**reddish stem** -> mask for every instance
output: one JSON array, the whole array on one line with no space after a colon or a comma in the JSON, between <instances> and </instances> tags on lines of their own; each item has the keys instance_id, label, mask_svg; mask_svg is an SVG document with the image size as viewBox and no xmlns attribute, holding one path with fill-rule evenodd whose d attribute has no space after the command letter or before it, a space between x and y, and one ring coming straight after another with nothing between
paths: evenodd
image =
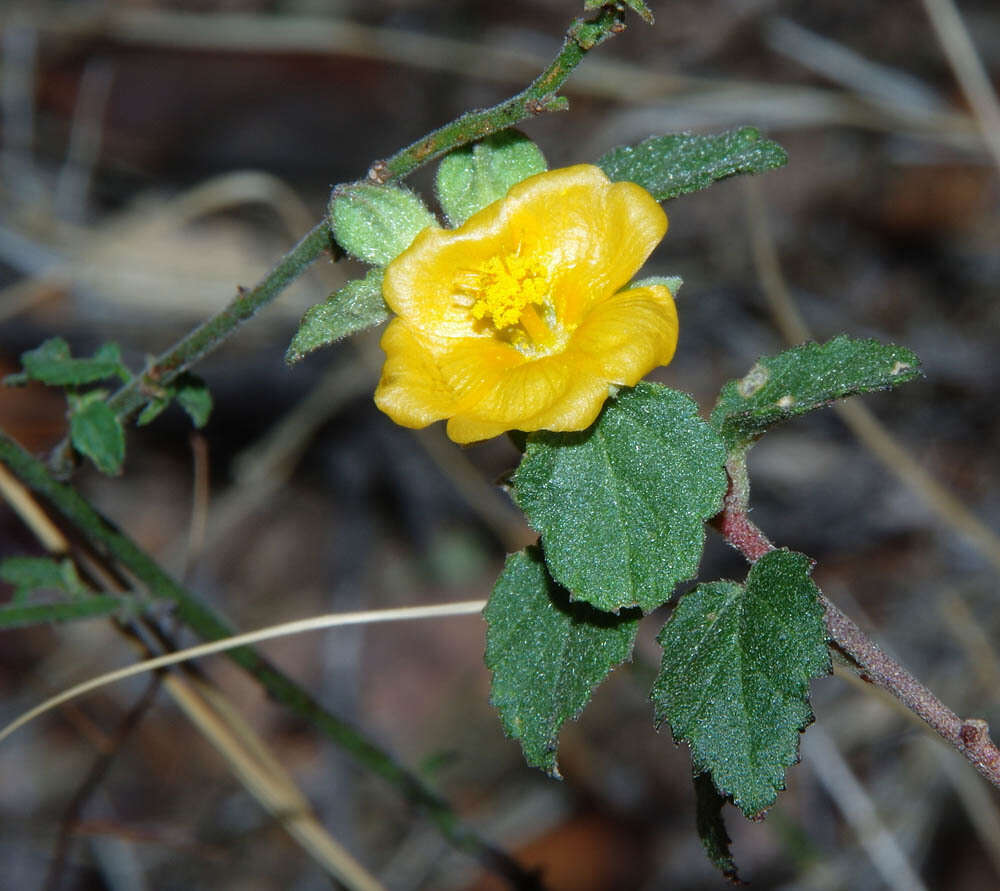
<instances>
[{"instance_id":1,"label":"reddish stem","mask_svg":"<svg viewBox=\"0 0 1000 891\"><path fill-rule=\"evenodd\" d=\"M1000 751L990 737L988 723L978 718L962 719L944 704L925 686L885 652L833 603L820 593L831 645L856 666L861 677L891 694L917 715L973 764L980 774L1000 789ZM737 454L726 465L731 480L722 511L713 521L727 541L753 563L775 547L750 520L748 514L749 491L744 454Z\"/></svg>"}]
</instances>

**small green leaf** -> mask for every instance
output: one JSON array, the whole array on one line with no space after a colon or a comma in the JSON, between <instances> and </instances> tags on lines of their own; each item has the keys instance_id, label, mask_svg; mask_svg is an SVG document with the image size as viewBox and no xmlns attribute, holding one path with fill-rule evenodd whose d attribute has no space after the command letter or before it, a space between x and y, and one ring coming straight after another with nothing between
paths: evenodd
<instances>
[{"instance_id":1,"label":"small green leaf","mask_svg":"<svg viewBox=\"0 0 1000 891\"><path fill-rule=\"evenodd\" d=\"M194 374L183 372L169 386L160 388L158 393L148 401L136 420L137 426L144 426L155 420L175 399L188 415L195 427L199 429L207 423L213 407L213 399L204 381Z\"/></svg>"},{"instance_id":2,"label":"small green leaf","mask_svg":"<svg viewBox=\"0 0 1000 891\"><path fill-rule=\"evenodd\" d=\"M107 343L101 346L90 359L72 358L66 341L58 337L47 340L37 348L23 353L21 359L25 374L31 379L53 386L78 386L113 377L128 381L131 375L122 362L119 347L113 343Z\"/></svg>"},{"instance_id":3,"label":"small green leaf","mask_svg":"<svg viewBox=\"0 0 1000 891\"><path fill-rule=\"evenodd\" d=\"M347 336L384 322L389 316L389 311L383 299L381 287L383 269L373 267L364 278L350 281L324 301L311 307L305 314L285 356L285 361L289 364L295 363L314 350L333 343Z\"/></svg>"},{"instance_id":4,"label":"small green leaf","mask_svg":"<svg viewBox=\"0 0 1000 891\"><path fill-rule=\"evenodd\" d=\"M718 793L709 775L705 773L700 773L694 776L694 785L696 796L696 827L706 853L713 865L722 872L725 877L735 884L743 884L739 878L738 871L730 850L731 840L726 829L722 814L722 809L728 799Z\"/></svg>"},{"instance_id":5,"label":"small green leaf","mask_svg":"<svg viewBox=\"0 0 1000 891\"><path fill-rule=\"evenodd\" d=\"M46 557L34 557L20 556L7 558L0 563L0 579L14 586L13 600L16 604L26 600L37 590L59 590L77 596L87 593L87 589L77 573L73 562L67 558L59 561Z\"/></svg>"},{"instance_id":6,"label":"small green leaf","mask_svg":"<svg viewBox=\"0 0 1000 891\"><path fill-rule=\"evenodd\" d=\"M723 388L709 421L720 433L730 449L745 447L774 424L822 407L836 399L893 387L922 376L919 359L909 349L873 340L861 340L840 336L824 344L806 343L774 356L761 358L743 379L728 382Z\"/></svg>"},{"instance_id":7,"label":"small green leaf","mask_svg":"<svg viewBox=\"0 0 1000 891\"><path fill-rule=\"evenodd\" d=\"M157 396L151 399L146 404L136 419L136 426L146 426L158 417L170 405L171 399L170 390L167 396Z\"/></svg>"},{"instance_id":8,"label":"small green leaf","mask_svg":"<svg viewBox=\"0 0 1000 891\"><path fill-rule=\"evenodd\" d=\"M93 392L81 397L70 396L70 439L75 449L92 460L103 473L114 476L120 473L125 454L125 436L122 424L104 400L106 394L102 392Z\"/></svg>"},{"instance_id":9,"label":"small green leaf","mask_svg":"<svg viewBox=\"0 0 1000 891\"><path fill-rule=\"evenodd\" d=\"M507 734L520 741L527 763L559 777L556 754L559 731L566 720L577 717L590 699L593 690L614 667L630 657L640 617L634 612L618 616L602 613L584 604L569 602L568 594L551 579L537 547L509 556L483 614L488 624L485 663L493 673L491 701L498 710Z\"/></svg>"},{"instance_id":10,"label":"small green leaf","mask_svg":"<svg viewBox=\"0 0 1000 891\"><path fill-rule=\"evenodd\" d=\"M647 6L644 0L623 0L624 4L641 16L646 23L650 25L654 24L654 16ZM585 0L584 7L585 11L599 9L605 6L614 5L605 0Z\"/></svg>"},{"instance_id":11,"label":"small green leaf","mask_svg":"<svg viewBox=\"0 0 1000 891\"><path fill-rule=\"evenodd\" d=\"M512 186L532 175L545 171L547 167L544 157L535 143L516 130L508 129L450 153L439 164L436 179L436 190L442 209L453 226L458 227L477 211L504 197Z\"/></svg>"},{"instance_id":12,"label":"small green leaf","mask_svg":"<svg viewBox=\"0 0 1000 891\"><path fill-rule=\"evenodd\" d=\"M762 138L758 130L747 127L712 136L689 134L675 134L650 138L634 146L624 146L613 149L597 162L612 181L632 181L642 186L660 201L705 188L717 181L734 175L759 173L787 164L787 155L781 145Z\"/></svg>"},{"instance_id":13,"label":"small green leaf","mask_svg":"<svg viewBox=\"0 0 1000 891\"><path fill-rule=\"evenodd\" d=\"M204 381L195 375L186 373L177 378L172 385L176 395L176 400L188 415L195 428L201 429L207 423L213 407L213 400L210 392Z\"/></svg>"},{"instance_id":14,"label":"small green leaf","mask_svg":"<svg viewBox=\"0 0 1000 891\"><path fill-rule=\"evenodd\" d=\"M607 403L595 426L578 433L537 433L529 436L526 453L514 478L514 497L534 528L541 533L546 560L554 578L577 598L608 612L636 605L647 611L667 602L676 584L696 573L705 540L704 522L720 510L727 487L724 445L699 414L691 397L656 384L642 383Z\"/></svg>"},{"instance_id":15,"label":"small green leaf","mask_svg":"<svg viewBox=\"0 0 1000 891\"><path fill-rule=\"evenodd\" d=\"M46 623L70 621L106 616L119 612L128 605L122 598L110 595L99 595L74 601L42 604L19 605L0 607L0 629L31 626Z\"/></svg>"},{"instance_id":16,"label":"small green leaf","mask_svg":"<svg viewBox=\"0 0 1000 891\"><path fill-rule=\"evenodd\" d=\"M398 186L357 183L339 188L333 192L329 207L332 231L337 242L350 254L372 265L386 266L408 247L418 233L428 226L437 225L435 217L412 191Z\"/></svg>"},{"instance_id":17,"label":"small green leaf","mask_svg":"<svg viewBox=\"0 0 1000 891\"><path fill-rule=\"evenodd\" d=\"M773 805L778 791L784 787L784 770L797 760L799 733L813 719L808 700L808 680L831 672L824 612L810 574L812 562L805 555L780 549L764 555L751 569L745 586L725 581L702 584L683 597L657 638L664 650L661 670L651 690L657 725L668 720L675 740L689 742L696 773L709 772L716 787L751 817Z\"/></svg>"}]
</instances>

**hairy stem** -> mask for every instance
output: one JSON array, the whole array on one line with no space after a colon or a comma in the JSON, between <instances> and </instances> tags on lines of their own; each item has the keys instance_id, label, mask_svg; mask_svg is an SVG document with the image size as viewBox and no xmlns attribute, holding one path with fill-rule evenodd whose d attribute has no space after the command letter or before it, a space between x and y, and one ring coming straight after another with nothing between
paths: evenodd
<instances>
[{"instance_id":1,"label":"hairy stem","mask_svg":"<svg viewBox=\"0 0 1000 891\"><path fill-rule=\"evenodd\" d=\"M442 833L453 845L473 856L487 868L508 878L516 888L538 888L536 879L504 852L490 845L462 822L448 804L411 773L349 725L324 709L320 703L250 646L230 651L229 657L256 679L275 699L308 721L365 767L390 782L411 802L424 810ZM205 640L212 640L230 636L234 630L209 607L168 574L130 538L107 522L75 489L52 478L45 467L0 429L0 460L18 479L59 512L91 546L135 577L153 597L173 604L176 616Z\"/></svg>"},{"instance_id":2,"label":"hairy stem","mask_svg":"<svg viewBox=\"0 0 1000 891\"><path fill-rule=\"evenodd\" d=\"M468 113L429 134L387 159L373 163L368 175L371 180L383 183L399 178L453 149L537 115L566 108L566 102L555 94L589 50L624 28L622 11L613 6L603 8L592 20L575 20L569 28L561 50L550 65L523 91L492 108ZM270 303L317 259L324 250L336 249L325 218L311 230L251 289L240 288L236 297L225 307L151 362L143 374L137 376L110 397L108 403L121 420L127 419L178 376L214 350L263 307ZM62 476L68 471L73 453L67 439L53 451L52 466Z\"/></svg>"},{"instance_id":3,"label":"hairy stem","mask_svg":"<svg viewBox=\"0 0 1000 891\"><path fill-rule=\"evenodd\" d=\"M1000 751L990 737L987 722L974 718L962 719L937 698L929 689L884 651L824 595L820 595L831 645L854 665L863 679L888 692L919 717L974 765L978 772L1000 789ZM727 464L730 486L722 511L714 522L729 543L753 563L775 547L748 517L749 495L744 451L731 456Z\"/></svg>"},{"instance_id":4,"label":"hairy stem","mask_svg":"<svg viewBox=\"0 0 1000 891\"><path fill-rule=\"evenodd\" d=\"M887 654L833 603L821 594L821 601L826 611L826 621L832 644L857 667L862 678L889 692L924 721L970 761L981 775L1000 789L1000 752L990 737L987 722L974 718L962 719L944 704L916 678Z\"/></svg>"},{"instance_id":5,"label":"hairy stem","mask_svg":"<svg viewBox=\"0 0 1000 891\"><path fill-rule=\"evenodd\" d=\"M367 175L375 182L384 183L403 176L454 148L507 128L525 119L546 112L564 110L568 103L555 94L588 51L611 35L624 30L621 10L609 4L592 20L576 20L569 28L560 53L526 89L507 100L488 109L470 112L429 134L385 160L374 162Z\"/></svg>"},{"instance_id":6,"label":"hairy stem","mask_svg":"<svg viewBox=\"0 0 1000 891\"><path fill-rule=\"evenodd\" d=\"M224 309L204 322L149 364L143 374L121 388L109 398L108 404L120 418L127 418L144 405L158 389L169 384L179 375L213 351L242 325L273 300L302 274L322 252L333 247L328 224L325 219L312 228L271 270L253 289L239 288L237 295Z\"/></svg>"}]
</instances>

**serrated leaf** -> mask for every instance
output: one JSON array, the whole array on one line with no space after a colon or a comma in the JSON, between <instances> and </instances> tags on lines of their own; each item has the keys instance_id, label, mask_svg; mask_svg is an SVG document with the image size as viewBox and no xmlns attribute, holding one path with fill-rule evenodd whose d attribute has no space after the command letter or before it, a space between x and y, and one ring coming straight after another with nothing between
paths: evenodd
<instances>
[{"instance_id":1,"label":"serrated leaf","mask_svg":"<svg viewBox=\"0 0 1000 891\"><path fill-rule=\"evenodd\" d=\"M121 422L103 399L104 393L91 393L81 398L70 398L70 439L75 449L92 460L103 473L114 476L120 473L125 454L125 435Z\"/></svg>"},{"instance_id":2,"label":"serrated leaf","mask_svg":"<svg viewBox=\"0 0 1000 891\"><path fill-rule=\"evenodd\" d=\"M922 376L919 358L908 349L871 339L863 340L840 336L824 344L808 343L795 347L777 355L761 358L744 378L728 382L723 388L710 420L731 449L745 447L774 424L822 407L836 399L893 387Z\"/></svg>"},{"instance_id":3,"label":"serrated leaf","mask_svg":"<svg viewBox=\"0 0 1000 891\"><path fill-rule=\"evenodd\" d=\"M722 809L728 799L718 793L709 775L704 773L700 773L694 776L694 785L696 796L696 826L699 837L710 861L733 884L744 884L739 878L737 868L731 854L731 840L726 829L722 814Z\"/></svg>"},{"instance_id":4,"label":"serrated leaf","mask_svg":"<svg viewBox=\"0 0 1000 891\"><path fill-rule=\"evenodd\" d=\"M717 181L734 175L759 173L787 164L787 153L777 143L763 138L756 128L746 127L714 135L674 134L650 138L634 146L617 147L602 157L597 163L613 181L627 180L639 184L660 201L705 188Z\"/></svg>"},{"instance_id":5,"label":"serrated leaf","mask_svg":"<svg viewBox=\"0 0 1000 891\"><path fill-rule=\"evenodd\" d=\"M624 4L640 15L647 24L654 25L654 16L647 6L644 0L624 0ZM588 11L601 8L605 6L609 5L608 0L585 0L584 9Z\"/></svg>"},{"instance_id":6,"label":"serrated leaf","mask_svg":"<svg viewBox=\"0 0 1000 891\"><path fill-rule=\"evenodd\" d=\"M173 385L176 400L188 415L195 428L201 429L207 423L213 407L213 399L207 386L201 378L189 373L185 373L176 380Z\"/></svg>"},{"instance_id":7,"label":"serrated leaf","mask_svg":"<svg viewBox=\"0 0 1000 891\"><path fill-rule=\"evenodd\" d=\"M30 379L54 386L78 386L113 377L128 381L131 375L122 362L119 347L113 343L107 343L99 347L92 358L72 358L68 344L64 339L56 337L47 340L38 347L22 354L21 360L25 373Z\"/></svg>"},{"instance_id":8,"label":"serrated leaf","mask_svg":"<svg viewBox=\"0 0 1000 891\"><path fill-rule=\"evenodd\" d=\"M382 295L381 288L383 269L373 267L364 278L350 281L324 301L311 307L305 314L285 356L285 361L290 364L295 363L314 350L333 343L347 336L384 322L390 314Z\"/></svg>"},{"instance_id":9,"label":"serrated leaf","mask_svg":"<svg viewBox=\"0 0 1000 891\"><path fill-rule=\"evenodd\" d=\"M436 190L440 205L452 225L458 227L473 214L497 200L503 198L511 187L532 175L545 171L547 167L544 157L535 143L516 130L508 129L450 153L440 162L436 177Z\"/></svg>"},{"instance_id":10,"label":"serrated leaf","mask_svg":"<svg viewBox=\"0 0 1000 891\"><path fill-rule=\"evenodd\" d=\"M30 626L47 623L71 621L106 616L121 611L126 605L122 598L110 595L99 595L84 599L57 603L20 605L0 607L0 629L6 629Z\"/></svg>"},{"instance_id":11,"label":"serrated leaf","mask_svg":"<svg viewBox=\"0 0 1000 891\"><path fill-rule=\"evenodd\" d=\"M370 183L357 183L337 189L332 195L329 208L332 232L336 240L348 253L361 260L377 266L386 266L408 247L418 233L428 226L437 225L437 221L418 196L408 189L393 185L377 185Z\"/></svg>"},{"instance_id":12,"label":"serrated leaf","mask_svg":"<svg viewBox=\"0 0 1000 891\"><path fill-rule=\"evenodd\" d=\"M720 510L727 487L724 444L700 416L691 397L657 384L643 383L608 402L594 426L580 433L537 433L529 436L525 455L514 477L514 497L534 528L540 532L549 568L554 578L577 598L607 612L636 605L647 611L667 602L677 583L692 576L697 570L705 540L704 522Z\"/></svg>"},{"instance_id":13,"label":"serrated leaf","mask_svg":"<svg viewBox=\"0 0 1000 891\"><path fill-rule=\"evenodd\" d=\"M69 559L57 560L46 557L15 556L7 558L0 562L0 579L14 586L13 599L14 603L21 603L37 590L59 590L77 596L88 592L76 571L74 564Z\"/></svg>"},{"instance_id":14,"label":"serrated leaf","mask_svg":"<svg viewBox=\"0 0 1000 891\"><path fill-rule=\"evenodd\" d=\"M488 624L485 663L492 673L491 701L498 710L507 734L520 741L527 763L558 777L557 748L558 734L565 721L578 716L590 698L593 690L616 665L630 658L639 618L636 612L614 616L580 603L570 603L568 594L552 580L536 547L509 556L483 613Z\"/></svg>"},{"instance_id":15,"label":"serrated leaf","mask_svg":"<svg viewBox=\"0 0 1000 891\"><path fill-rule=\"evenodd\" d=\"M805 555L778 549L763 556L751 569L745 586L726 581L703 584L684 596L657 638L664 650L661 670L652 689L656 723L669 722L674 740L689 742L696 772L710 772L715 787L751 817L771 806L784 783L784 770L797 760L799 733L813 719L808 700L808 680L831 672L826 627L817 589L810 576L811 562Z\"/></svg>"}]
</instances>

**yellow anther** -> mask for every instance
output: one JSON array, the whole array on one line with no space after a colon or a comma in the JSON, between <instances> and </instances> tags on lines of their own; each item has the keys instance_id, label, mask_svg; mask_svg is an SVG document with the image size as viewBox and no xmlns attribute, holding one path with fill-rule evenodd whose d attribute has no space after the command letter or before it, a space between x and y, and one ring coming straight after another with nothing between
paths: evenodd
<instances>
[{"instance_id":1,"label":"yellow anther","mask_svg":"<svg viewBox=\"0 0 1000 891\"><path fill-rule=\"evenodd\" d=\"M532 304L541 306L545 301L549 290L548 271L542 263L535 259L526 259L513 253L489 258L475 273L476 285L464 286L471 292L475 299L470 311L477 320L488 319L498 331L520 324L526 311Z\"/></svg>"}]
</instances>

